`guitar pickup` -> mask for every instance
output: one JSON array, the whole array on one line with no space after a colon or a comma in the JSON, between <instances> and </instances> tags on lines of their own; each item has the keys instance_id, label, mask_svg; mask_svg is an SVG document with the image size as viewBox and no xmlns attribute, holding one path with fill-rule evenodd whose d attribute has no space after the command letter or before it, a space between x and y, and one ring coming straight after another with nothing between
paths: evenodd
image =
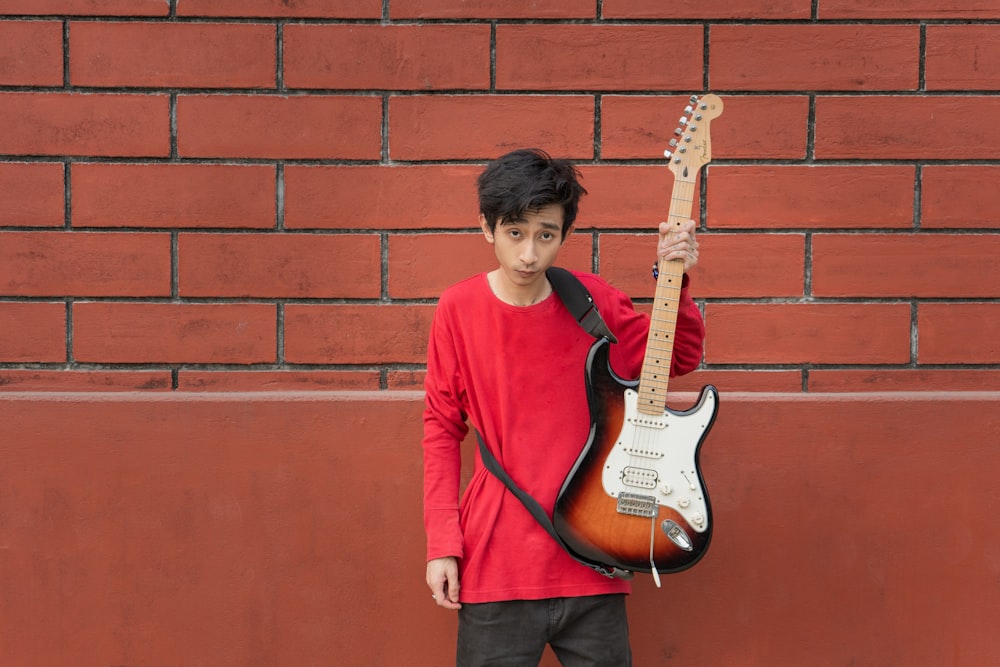
<instances>
[{"instance_id":1,"label":"guitar pickup","mask_svg":"<svg viewBox=\"0 0 1000 667\"><path fill-rule=\"evenodd\" d=\"M662 459L665 455L663 451L655 449L645 449L638 447L625 447L620 440L617 444L628 456L640 457L654 459Z\"/></svg>"},{"instance_id":2,"label":"guitar pickup","mask_svg":"<svg viewBox=\"0 0 1000 667\"><path fill-rule=\"evenodd\" d=\"M668 421L665 415L654 416L640 413L627 418L628 423L638 427L661 429L668 427Z\"/></svg>"},{"instance_id":3,"label":"guitar pickup","mask_svg":"<svg viewBox=\"0 0 1000 667\"><path fill-rule=\"evenodd\" d=\"M618 495L617 508L618 513L623 514L648 518L656 517L658 513L658 505L654 496L623 492Z\"/></svg>"},{"instance_id":4,"label":"guitar pickup","mask_svg":"<svg viewBox=\"0 0 1000 667\"><path fill-rule=\"evenodd\" d=\"M622 475L622 483L627 486L649 489L656 488L658 480L658 474L656 470L635 467L629 466L624 469Z\"/></svg>"}]
</instances>

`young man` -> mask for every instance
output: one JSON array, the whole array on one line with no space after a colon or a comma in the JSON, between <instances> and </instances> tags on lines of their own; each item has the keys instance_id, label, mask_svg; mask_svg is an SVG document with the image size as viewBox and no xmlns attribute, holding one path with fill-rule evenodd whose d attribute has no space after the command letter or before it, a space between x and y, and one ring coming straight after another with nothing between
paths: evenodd
<instances>
[{"instance_id":1,"label":"young man","mask_svg":"<svg viewBox=\"0 0 1000 667\"><path fill-rule=\"evenodd\" d=\"M590 419L584 383L585 360L595 338L586 333L552 290L544 272L557 261L559 249L572 232L580 196L586 193L569 161L553 159L540 150L518 150L492 161L479 177L480 223L487 242L493 245L499 267L451 286L440 298L429 339L424 420L424 520L428 540L426 581L438 606L459 611L457 665L537 666L547 643L566 667L631 665L624 595L631 590L628 581L606 577L574 561L497 478L485 469L477 455L472 480L460 496L461 443L472 425L510 476L551 514L557 493L588 437ZM610 366L623 378L639 377L650 319L634 310L630 298L596 275L574 272L587 288L618 343L610 346ZM702 358L704 329L700 313L688 292L685 274L675 336L671 375L694 371ZM654 254L665 259L684 258L686 271L696 263L699 251L692 220L674 234L662 223ZM648 274L655 243L650 239L650 258L637 258L635 270Z\"/></svg>"}]
</instances>

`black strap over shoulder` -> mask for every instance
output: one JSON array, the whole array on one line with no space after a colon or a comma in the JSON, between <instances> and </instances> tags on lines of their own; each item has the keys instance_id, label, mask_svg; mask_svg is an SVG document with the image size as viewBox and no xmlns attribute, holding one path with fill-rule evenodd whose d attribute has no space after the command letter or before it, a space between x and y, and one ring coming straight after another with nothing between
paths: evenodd
<instances>
[{"instance_id":1,"label":"black strap over shoulder","mask_svg":"<svg viewBox=\"0 0 1000 667\"><path fill-rule=\"evenodd\" d=\"M617 339L601 317L590 293L578 278L568 270L558 267L550 267L546 272L546 276L556 293L570 312L587 332L596 338L606 338L613 343L617 343Z\"/></svg>"}]
</instances>

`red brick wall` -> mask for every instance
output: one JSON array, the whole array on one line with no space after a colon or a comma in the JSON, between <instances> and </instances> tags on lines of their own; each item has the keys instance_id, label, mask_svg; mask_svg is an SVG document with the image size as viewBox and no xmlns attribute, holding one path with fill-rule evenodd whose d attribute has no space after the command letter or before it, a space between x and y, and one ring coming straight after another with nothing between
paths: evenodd
<instances>
[{"instance_id":1,"label":"red brick wall","mask_svg":"<svg viewBox=\"0 0 1000 667\"><path fill-rule=\"evenodd\" d=\"M516 146L537 145L580 162L590 192L562 263L598 271L647 305L652 291L648 242L640 238L664 216L672 177L661 156L689 94L710 90L724 98L725 112L712 124L713 160L703 177L697 210L704 250L693 284L710 330L703 370L678 384L685 390L711 381L728 390L802 391L980 389L1000 380L1000 195L992 184L1000 173L1000 9L992 2L819 0L674 2L610 0L459 2L455 0L105 0L8 0L0 9L0 383L19 390L398 389L420 387L426 334L435 299L443 286L490 265L490 250L477 234L473 179L486 160Z\"/></svg>"},{"instance_id":2,"label":"red brick wall","mask_svg":"<svg viewBox=\"0 0 1000 667\"><path fill-rule=\"evenodd\" d=\"M476 227L475 177L489 157L531 144L578 161L590 191L561 263L599 272L647 307L652 295L650 230L665 216L672 178L661 155L690 94L711 91L723 97L725 113L712 124L713 162L702 175L696 207L704 253L692 285L709 327L704 367L671 385L682 392L713 381L722 392L720 417L703 456L718 529L707 559L654 592L644 577L630 601L638 664L970 666L997 663L997 462L1000 345L1000 8L994 0L503 0L0 0L0 663L16 665L447 665L455 617L432 609L424 586L419 508L419 391L429 323L439 291L493 261Z\"/></svg>"}]
</instances>

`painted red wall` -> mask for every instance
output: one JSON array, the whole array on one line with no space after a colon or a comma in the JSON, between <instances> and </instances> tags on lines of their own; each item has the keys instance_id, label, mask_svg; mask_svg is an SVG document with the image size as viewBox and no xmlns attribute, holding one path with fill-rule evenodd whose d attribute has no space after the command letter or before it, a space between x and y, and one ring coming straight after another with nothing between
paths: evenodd
<instances>
[{"instance_id":1,"label":"painted red wall","mask_svg":"<svg viewBox=\"0 0 1000 667\"><path fill-rule=\"evenodd\" d=\"M998 4L984 0L674 0L101 0L5 0L0 12L0 665L448 665L455 620L427 604L419 505L419 400L428 328L440 290L493 261L477 230L474 179L486 160L514 147L534 144L577 161L589 192L561 263L598 272L649 308L650 231L665 215L672 180L661 156L690 93L715 92L726 106L711 128L713 160L698 182L702 256L691 283L709 328L703 367L670 388L690 392L711 381L723 391L723 412L704 456L719 527L708 559L658 592L641 581L631 602L639 663L981 666L999 661L991 632L999 616L995 409L1000 363L1000 52Z\"/></svg>"},{"instance_id":2,"label":"painted red wall","mask_svg":"<svg viewBox=\"0 0 1000 667\"><path fill-rule=\"evenodd\" d=\"M419 436L422 401L419 392L200 393L196 395L92 392L83 394L8 394L0 398L0 593L0 656L4 665L340 665L440 667L453 660L455 616L433 605L423 581ZM701 455L716 527L706 558L690 570L665 577L662 591L641 574L629 603L637 664L977 666L1000 662L995 627L1000 614L1000 529L995 518L999 507L1000 393L722 394L719 417ZM694 401L693 393L670 399L680 409Z\"/></svg>"}]
</instances>

